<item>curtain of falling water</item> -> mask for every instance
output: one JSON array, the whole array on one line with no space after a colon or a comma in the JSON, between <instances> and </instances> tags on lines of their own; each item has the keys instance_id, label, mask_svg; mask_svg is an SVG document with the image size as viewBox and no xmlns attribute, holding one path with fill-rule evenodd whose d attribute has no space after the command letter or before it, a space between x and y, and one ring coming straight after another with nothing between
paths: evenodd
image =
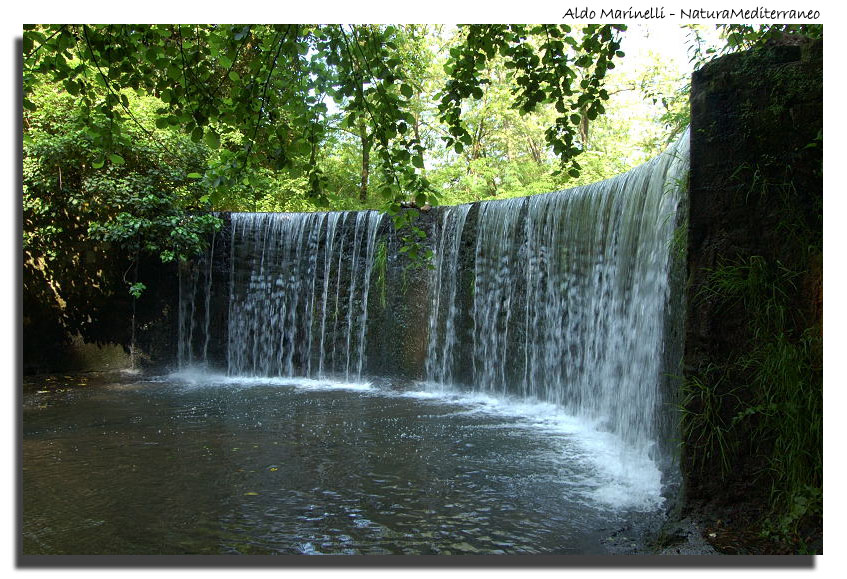
<instances>
[{"instance_id":1,"label":"curtain of falling water","mask_svg":"<svg viewBox=\"0 0 847 579\"><path fill-rule=\"evenodd\" d=\"M339 376L349 380L361 378L364 360L368 299L376 236L383 215L375 211L358 212L287 214L259 213L237 213L231 215L231 265L226 355L228 372L233 375L258 376ZM192 348L196 314L194 304L198 274L193 269L183 275L181 286L189 287L181 297L180 328L189 336L180 340L179 358L182 365L198 362ZM207 326L203 350L207 349L209 330Z\"/></svg>"},{"instance_id":2,"label":"curtain of falling water","mask_svg":"<svg viewBox=\"0 0 847 579\"><path fill-rule=\"evenodd\" d=\"M670 245L687 164L688 142L686 134L674 147L650 162L614 179L555 193L483 203L479 211L474 262L472 387L478 391L551 402L566 407L571 413L594 420L635 446L648 448L656 439L655 427L662 403L664 331L668 291ZM431 344L453 343L450 327L432 322ZM437 307L449 314L453 292L448 283L438 291ZM454 361L441 358L442 369L427 369L431 380L450 380L447 368ZM441 237L457 235L444 229ZM431 319L445 315L434 311ZM450 259L449 251L438 259Z\"/></svg>"},{"instance_id":3,"label":"curtain of falling water","mask_svg":"<svg viewBox=\"0 0 847 579\"><path fill-rule=\"evenodd\" d=\"M435 230L434 266L430 279L429 328L425 373L428 380L450 385L453 381L454 351L457 341L456 321L457 313L457 295L459 288L459 254L462 235L470 204L442 208Z\"/></svg>"},{"instance_id":4,"label":"curtain of falling water","mask_svg":"<svg viewBox=\"0 0 847 579\"><path fill-rule=\"evenodd\" d=\"M670 244L687 167L688 141L687 133L663 155L621 176L587 186L549 194L480 203L468 256L462 238L472 205L436 208L432 240L435 257L429 283L428 337L423 375L428 381L499 395L552 402L596 422L634 446L648 447L656 438L657 415L662 405L664 329L667 315ZM335 376L359 380L364 367L368 297L380 214L373 211L296 214L232 214L227 359L230 375ZM186 365L205 357L208 344L210 268L206 257L181 274L179 363ZM205 331L201 355L195 334Z\"/></svg>"}]
</instances>

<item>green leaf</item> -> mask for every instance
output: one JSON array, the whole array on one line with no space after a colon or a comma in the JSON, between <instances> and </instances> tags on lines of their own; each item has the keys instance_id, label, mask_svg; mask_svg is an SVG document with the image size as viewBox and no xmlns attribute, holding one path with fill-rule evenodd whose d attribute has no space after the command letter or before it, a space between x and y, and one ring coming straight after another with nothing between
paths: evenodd
<instances>
[{"instance_id":1,"label":"green leaf","mask_svg":"<svg viewBox=\"0 0 847 579\"><path fill-rule=\"evenodd\" d=\"M204 176L202 174L195 172L191 172L186 175L187 178L194 179L200 179Z\"/></svg>"},{"instance_id":2,"label":"green leaf","mask_svg":"<svg viewBox=\"0 0 847 579\"><path fill-rule=\"evenodd\" d=\"M129 289L129 293L135 298L139 298L146 288L146 284L138 282L131 285Z\"/></svg>"},{"instance_id":3,"label":"green leaf","mask_svg":"<svg viewBox=\"0 0 847 579\"><path fill-rule=\"evenodd\" d=\"M422 169L424 168L424 161L421 155L415 155L411 157L412 164L416 167Z\"/></svg>"},{"instance_id":4,"label":"green leaf","mask_svg":"<svg viewBox=\"0 0 847 579\"><path fill-rule=\"evenodd\" d=\"M204 141L206 145L213 149L216 149L220 147L220 138L218 134L214 130L208 129L205 134Z\"/></svg>"},{"instance_id":5,"label":"green leaf","mask_svg":"<svg viewBox=\"0 0 847 579\"><path fill-rule=\"evenodd\" d=\"M233 70L229 72L229 77L233 82L237 82L240 81L240 75L235 71Z\"/></svg>"},{"instance_id":6,"label":"green leaf","mask_svg":"<svg viewBox=\"0 0 847 579\"><path fill-rule=\"evenodd\" d=\"M407 98L411 98L413 94L413 88L408 84L402 84L400 87L400 91L403 96Z\"/></svg>"},{"instance_id":7,"label":"green leaf","mask_svg":"<svg viewBox=\"0 0 847 579\"><path fill-rule=\"evenodd\" d=\"M115 154L110 154L108 157L111 163L118 166L123 165L125 162L124 158L119 155Z\"/></svg>"},{"instance_id":8,"label":"green leaf","mask_svg":"<svg viewBox=\"0 0 847 579\"><path fill-rule=\"evenodd\" d=\"M100 159L92 163L92 167L96 169L98 169L102 168L105 164L105 159Z\"/></svg>"}]
</instances>

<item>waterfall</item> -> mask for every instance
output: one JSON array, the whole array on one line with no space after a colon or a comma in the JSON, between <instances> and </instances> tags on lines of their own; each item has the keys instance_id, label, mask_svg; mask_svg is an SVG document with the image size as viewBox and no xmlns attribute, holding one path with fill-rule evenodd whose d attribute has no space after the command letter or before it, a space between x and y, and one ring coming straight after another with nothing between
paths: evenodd
<instances>
[{"instance_id":1,"label":"waterfall","mask_svg":"<svg viewBox=\"0 0 847 579\"><path fill-rule=\"evenodd\" d=\"M260 213L235 213L231 215L230 269L226 339L226 365L228 374L250 376L338 376L348 380L360 380L364 364L369 287L377 234L383 215L375 211L361 212L286 214ZM204 294L207 312L213 290L211 267L201 285L198 273L214 255L214 244L208 255L200 258L197 266L183 269L181 275L179 363L183 367L197 362L195 328L199 328L195 303L198 291ZM215 331L206 320L201 351L207 352L211 333Z\"/></svg>"},{"instance_id":2,"label":"waterfall","mask_svg":"<svg viewBox=\"0 0 847 579\"><path fill-rule=\"evenodd\" d=\"M403 377L434 384L441 389L468 389L497 396L552 403L645 450L661 436L663 389L667 374L664 335L668 321L670 248L683 188L679 184L687 170L688 134L662 155L626 174L587 186L540 195L433 209L424 219L434 256L430 268L409 284L391 226L375 211L292 214L231 214L227 240L180 273L180 365L209 361L212 345L220 342L228 374L238 376L332 376L350 381L368 376L367 346L378 342L376 369L399 367L383 360L385 352L415 360ZM394 248L380 282L389 284L392 305L368 308L378 235L381 243ZM225 296L225 320L211 324L213 291ZM212 260L224 260L227 253L228 282L213 281ZM391 311L413 302L416 307Z\"/></svg>"},{"instance_id":3,"label":"waterfall","mask_svg":"<svg viewBox=\"0 0 847 579\"><path fill-rule=\"evenodd\" d=\"M210 326L214 313L212 309L212 286L214 274L215 254L218 238L213 232L208 252L198 257L195 262L181 263L179 271L179 294L178 321L180 338L178 342L178 361L180 366L207 365L209 357Z\"/></svg>"},{"instance_id":4,"label":"waterfall","mask_svg":"<svg viewBox=\"0 0 847 579\"><path fill-rule=\"evenodd\" d=\"M490 201L479 204L473 266L471 374L461 382L479 392L552 403L566 408L569 413L587 418L636 447L647 449L657 440L665 377L664 336L669 298L670 248L687 165L687 133L679 142L657 158L625 174L587 186L529 197ZM449 370L461 362L450 357L455 348L456 244L465 222L452 217L456 207L444 211L442 226L436 230L436 253L427 366L427 379L449 384L453 378Z\"/></svg>"},{"instance_id":5,"label":"waterfall","mask_svg":"<svg viewBox=\"0 0 847 579\"><path fill-rule=\"evenodd\" d=\"M461 239L470 204L443 208L441 218L437 223L435 234L434 264L430 278L430 293L427 353L425 364L425 375L428 380L448 385L453 382L454 350L457 340L456 324L459 277L459 253Z\"/></svg>"}]
</instances>

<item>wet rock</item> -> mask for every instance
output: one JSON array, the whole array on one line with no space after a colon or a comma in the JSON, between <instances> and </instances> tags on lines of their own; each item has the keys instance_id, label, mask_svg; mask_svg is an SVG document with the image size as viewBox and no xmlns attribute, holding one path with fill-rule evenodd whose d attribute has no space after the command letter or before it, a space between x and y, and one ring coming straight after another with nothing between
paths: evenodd
<instances>
[{"instance_id":1,"label":"wet rock","mask_svg":"<svg viewBox=\"0 0 847 579\"><path fill-rule=\"evenodd\" d=\"M706 541L699 525L689 518L668 524L657 539L655 553L663 555L715 555L719 553Z\"/></svg>"}]
</instances>

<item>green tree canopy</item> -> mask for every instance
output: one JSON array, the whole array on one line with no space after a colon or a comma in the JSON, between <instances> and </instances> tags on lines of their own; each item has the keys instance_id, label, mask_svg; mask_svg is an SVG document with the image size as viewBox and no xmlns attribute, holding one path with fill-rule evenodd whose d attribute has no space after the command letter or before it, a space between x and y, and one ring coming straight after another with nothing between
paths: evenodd
<instances>
[{"instance_id":1,"label":"green tree canopy","mask_svg":"<svg viewBox=\"0 0 847 579\"><path fill-rule=\"evenodd\" d=\"M137 260L140 254L156 254L164 261L186 257L203 245L204 233L217 226L209 210L288 210L350 207L340 194L357 164L359 202L387 209L407 235L411 255L419 254L421 234L413 225L416 211L399 211L401 201L412 200L419 204L436 203L442 190L429 180L426 156L438 140L461 156L468 146L482 152L479 111L519 118L546 109L544 137L533 142L539 160L550 150L570 176L579 175L579 126L603 113L605 75L619 56L620 25L592 25L576 30L564 25L466 25L457 28L439 75L432 74L437 52L425 27L408 25L111 25L59 24L24 26L23 55L25 192L24 196L27 263L46 265L51 244L105 242ZM69 225L57 234L52 228L58 212L66 212ZM486 160L477 160L475 170L483 179L492 172ZM492 151L497 137L483 143ZM437 139L427 125L439 127ZM496 108L486 104L496 95Z\"/></svg>"},{"instance_id":2,"label":"green tree canopy","mask_svg":"<svg viewBox=\"0 0 847 579\"><path fill-rule=\"evenodd\" d=\"M421 87L408 27L362 25L47 25L24 27L24 108L32 112L36 105L31 97L34 86L46 78L77 98L83 119L99 114L110 122L91 125L90 138L105 152L103 163L113 162L116 149L130 138L126 127L131 124L141 127L123 91L127 89L159 98L163 104L155 121L156 128L175 128L213 149L220 148L222 134L235 130L242 136L237 147L232 147L203 173L213 187L232 186L260 166L306 174L310 194L319 200L326 200L326 188L318 161L327 132L330 107L339 108L347 128L366 126L384 179L384 197L390 201L417 197L424 203L433 191L422 175L424 148L416 131L415 102ZM558 114L546 133L547 143L572 173L577 175L579 146L574 137L582 115L594 118L603 112L604 76L620 53L618 35L623 25L592 25L576 31L565 25L470 25L459 27L460 42L450 49L446 82L439 95L438 114L448 128L447 143L459 152L472 140L464 122L463 109L468 101L482 98L487 79L481 76L488 61L500 54L517 79L511 106L525 114L545 103L554 103Z\"/></svg>"}]
</instances>

